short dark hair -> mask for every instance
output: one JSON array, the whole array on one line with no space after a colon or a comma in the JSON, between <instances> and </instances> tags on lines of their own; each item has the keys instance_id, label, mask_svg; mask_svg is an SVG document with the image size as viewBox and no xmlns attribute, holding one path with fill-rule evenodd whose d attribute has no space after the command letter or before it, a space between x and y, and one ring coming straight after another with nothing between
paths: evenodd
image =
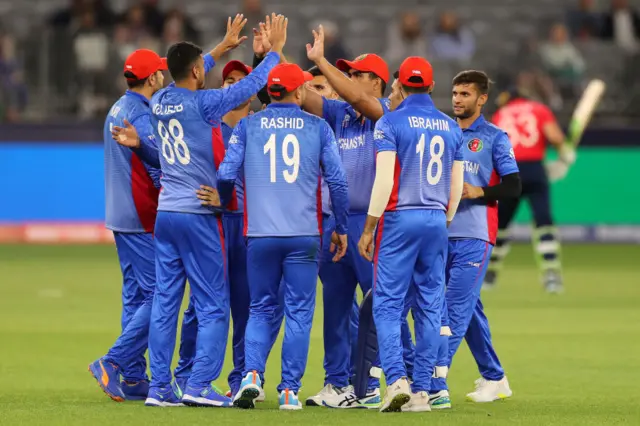
<instances>
[{"instance_id":1,"label":"short dark hair","mask_svg":"<svg viewBox=\"0 0 640 426\"><path fill-rule=\"evenodd\" d=\"M174 81L178 81L188 77L193 65L203 52L202 48L190 42L180 42L172 45L169 49L167 55L167 63L169 71Z\"/></svg>"},{"instance_id":2,"label":"short dark hair","mask_svg":"<svg viewBox=\"0 0 640 426\"><path fill-rule=\"evenodd\" d=\"M489 78L487 74L483 71L475 70L466 70L459 73L453 78L452 83L453 86L464 84L474 84L478 90L482 94L488 94L490 87L493 82Z\"/></svg>"},{"instance_id":3,"label":"short dark hair","mask_svg":"<svg viewBox=\"0 0 640 426\"><path fill-rule=\"evenodd\" d=\"M314 77L323 76L323 74L320 69L316 66L314 66L310 68L306 71L308 72Z\"/></svg>"},{"instance_id":4,"label":"short dark hair","mask_svg":"<svg viewBox=\"0 0 640 426\"><path fill-rule=\"evenodd\" d=\"M148 79L148 76L147 78L139 79L130 71L126 71L124 72L124 76L126 79L127 85L129 89L133 89L140 88L145 85Z\"/></svg>"},{"instance_id":5,"label":"short dark hair","mask_svg":"<svg viewBox=\"0 0 640 426\"><path fill-rule=\"evenodd\" d=\"M287 91L282 85L276 84L277 85L273 85L269 86L269 91L268 91L270 98L276 101L280 101L287 97L291 92ZM270 92L275 92L278 94L274 94Z\"/></svg>"}]
</instances>

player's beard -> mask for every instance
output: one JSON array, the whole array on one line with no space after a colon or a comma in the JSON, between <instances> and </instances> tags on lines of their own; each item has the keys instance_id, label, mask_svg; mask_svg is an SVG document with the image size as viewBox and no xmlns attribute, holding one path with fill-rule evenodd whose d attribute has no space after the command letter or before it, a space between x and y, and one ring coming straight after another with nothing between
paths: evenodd
<instances>
[{"instance_id":1,"label":"player's beard","mask_svg":"<svg viewBox=\"0 0 640 426\"><path fill-rule=\"evenodd\" d=\"M475 114L475 110L473 110L470 108L465 108L461 114L457 114L457 116L454 112L455 117L461 119L466 119L474 115Z\"/></svg>"}]
</instances>

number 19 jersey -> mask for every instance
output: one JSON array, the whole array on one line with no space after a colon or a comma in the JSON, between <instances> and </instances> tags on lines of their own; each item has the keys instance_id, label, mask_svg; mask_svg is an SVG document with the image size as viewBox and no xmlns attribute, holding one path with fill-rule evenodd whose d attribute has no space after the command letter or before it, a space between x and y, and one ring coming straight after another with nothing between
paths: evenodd
<instances>
[{"instance_id":1,"label":"number 19 jersey","mask_svg":"<svg viewBox=\"0 0 640 426\"><path fill-rule=\"evenodd\" d=\"M456 122L435 107L429 95L423 94L415 94L406 98L395 111L384 115L376 125L374 136L376 143L376 152L393 151L397 153L394 174L394 185L386 211L414 209L423 209L446 210L449 202L453 161L462 161L462 131Z\"/></svg>"}]
</instances>

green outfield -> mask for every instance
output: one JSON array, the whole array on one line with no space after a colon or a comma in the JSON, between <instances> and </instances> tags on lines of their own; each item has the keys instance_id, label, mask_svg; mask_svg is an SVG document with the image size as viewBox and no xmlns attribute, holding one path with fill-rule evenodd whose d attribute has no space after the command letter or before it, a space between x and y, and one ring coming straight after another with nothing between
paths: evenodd
<instances>
[{"instance_id":1,"label":"green outfield","mask_svg":"<svg viewBox=\"0 0 640 426\"><path fill-rule=\"evenodd\" d=\"M450 377L454 407L450 411L415 414L381 414L376 412L346 411L311 408L295 413L278 411L275 385L278 381L280 341L272 354L267 371L267 402L250 412L228 409L149 409L138 403L114 403L102 393L87 371L87 365L106 351L119 332L120 300L120 274L113 246L90 247L0 246L0 424L12 426L26 424L61 425L148 425L237 424L272 425L281 424L333 425L343 422L350 425L393 424L486 424L567 425L640 424L640 246L568 246L564 249L567 292L561 296L549 296L541 290L529 246L516 246L509 258L499 288L483 297L492 326L496 347L506 368L514 394L511 400L491 404L475 405L464 401L464 395L471 390L478 373L464 345L456 359ZM301 397L317 392L323 385L321 310L317 310L308 365ZM218 380L219 387L227 389L225 380ZM229 357L224 373L229 373Z\"/></svg>"}]
</instances>

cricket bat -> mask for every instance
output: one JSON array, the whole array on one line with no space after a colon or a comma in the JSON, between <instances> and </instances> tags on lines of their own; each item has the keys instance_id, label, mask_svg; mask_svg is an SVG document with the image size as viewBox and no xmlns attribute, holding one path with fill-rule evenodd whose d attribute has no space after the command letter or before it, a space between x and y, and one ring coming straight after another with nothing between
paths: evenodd
<instances>
[{"instance_id":1,"label":"cricket bat","mask_svg":"<svg viewBox=\"0 0 640 426\"><path fill-rule=\"evenodd\" d=\"M594 79L589 82L580 99L573 113L569 126L566 143L575 149L580 142L583 134L604 94L606 89L606 85L602 80Z\"/></svg>"}]
</instances>

